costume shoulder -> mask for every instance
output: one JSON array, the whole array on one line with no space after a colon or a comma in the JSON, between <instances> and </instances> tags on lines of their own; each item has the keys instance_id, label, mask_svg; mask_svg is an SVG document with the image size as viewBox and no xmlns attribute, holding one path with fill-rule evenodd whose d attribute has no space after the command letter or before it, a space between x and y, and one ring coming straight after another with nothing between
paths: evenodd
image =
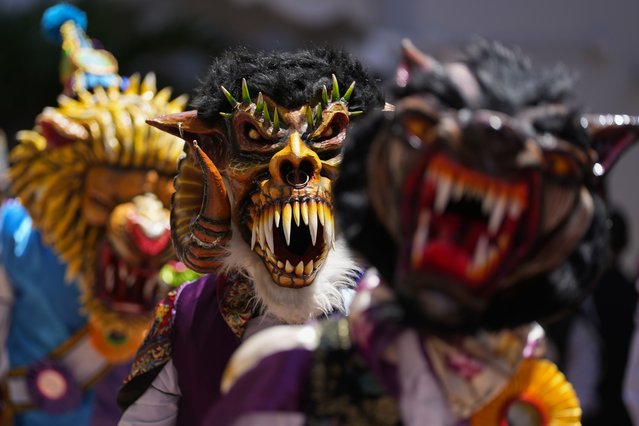
<instances>
[{"instance_id":1,"label":"costume shoulder","mask_svg":"<svg viewBox=\"0 0 639 426\"><path fill-rule=\"evenodd\" d=\"M238 379L260 364L266 359L276 354L297 350L314 351L320 345L321 329L315 325L290 326L283 325L271 327L252 336L245 341L232 356L223 375L221 387L222 393L227 393Z\"/></svg>"},{"instance_id":2,"label":"costume shoulder","mask_svg":"<svg viewBox=\"0 0 639 426\"><path fill-rule=\"evenodd\" d=\"M156 305L153 323L144 341L138 350L131 368L131 372L118 394L118 404L123 410L133 403L143 394L174 354L173 346L175 330L175 322L182 299L197 300L204 285L213 284L208 282L216 277L204 276L194 281L184 284L178 288L171 291Z\"/></svg>"},{"instance_id":3,"label":"costume shoulder","mask_svg":"<svg viewBox=\"0 0 639 426\"><path fill-rule=\"evenodd\" d=\"M117 396L118 404L123 410L137 400L146 390L164 366L171 358L172 349L171 344L171 338L175 316L175 305L178 294L180 289L170 291L167 296L156 305L154 321L149 331L137 353L131 368L131 372Z\"/></svg>"}]
</instances>

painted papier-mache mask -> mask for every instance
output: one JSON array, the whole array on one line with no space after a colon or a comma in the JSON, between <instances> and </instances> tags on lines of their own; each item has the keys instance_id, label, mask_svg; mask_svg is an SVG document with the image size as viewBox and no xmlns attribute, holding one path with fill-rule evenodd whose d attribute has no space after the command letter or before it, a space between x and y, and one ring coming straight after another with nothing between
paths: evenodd
<instances>
[{"instance_id":1,"label":"painted papier-mache mask","mask_svg":"<svg viewBox=\"0 0 639 426\"><path fill-rule=\"evenodd\" d=\"M172 180L183 145L182 140L147 126L144 119L155 115L182 111L187 99L182 97L171 100L171 89L156 90L155 75L149 74L142 80L136 75L126 79L117 74L117 63L109 52L96 49L76 21L64 19L65 8L52 8L51 13L61 13L60 19L51 19L53 26L58 20L64 54L62 68L66 94L59 96L57 107L47 107L38 115L34 129L18 133L19 144L11 153L10 179L12 192L27 209L43 239L67 265L67 282L78 280L93 342L109 361L118 362L131 359L149 324L156 301L162 296L158 279L160 267L175 256L170 241L168 209L173 188Z\"/></svg>"},{"instance_id":2,"label":"painted papier-mache mask","mask_svg":"<svg viewBox=\"0 0 639 426\"><path fill-rule=\"evenodd\" d=\"M381 94L359 63L344 53L323 48L289 53L253 53L243 50L229 52L214 63L194 102L196 110L153 119L150 124L184 138L187 156L180 163L171 217L173 241L179 257L191 268L200 272L239 270L251 277L258 302L272 314L287 322L297 322L343 307L339 289L352 281L355 266L336 239L333 210L332 186L341 157L341 149L349 123L358 114L383 105Z\"/></svg>"},{"instance_id":3,"label":"painted papier-mache mask","mask_svg":"<svg viewBox=\"0 0 639 426\"><path fill-rule=\"evenodd\" d=\"M535 322L551 319L578 305L607 261L607 211L598 194L602 180L622 151L639 137L639 119L624 115L585 115L571 102L572 78L564 69L535 70L524 56L497 43L481 41L471 45L460 60L441 64L406 42L396 78L394 110L373 112L349 131L334 192L336 212L346 242L371 265L362 278L348 316L300 326L273 327L246 339L231 358L222 381L223 400L213 406L209 418L228 423L259 424L273 418L313 424L374 424L499 425L580 424L581 411L575 391L555 365L543 357L543 329Z\"/></svg>"},{"instance_id":4,"label":"painted papier-mache mask","mask_svg":"<svg viewBox=\"0 0 639 426\"><path fill-rule=\"evenodd\" d=\"M596 193L598 182L610 168L621 151L639 136L637 118L624 115L584 115L570 101L572 77L561 68L537 72L521 54L490 43L478 43L469 48L465 60L443 64L405 44L403 61L397 73L396 110L392 115L381 113L358 132L345 156L338 189L341 219L348 242L376 266L393 288L404 306L405 320L431 332L446 334L472 333L480 329L503 329L536 320L547 319L575 306L583 297L607 258L607 235L604 205Z\"/></svg>"}]
</instances>

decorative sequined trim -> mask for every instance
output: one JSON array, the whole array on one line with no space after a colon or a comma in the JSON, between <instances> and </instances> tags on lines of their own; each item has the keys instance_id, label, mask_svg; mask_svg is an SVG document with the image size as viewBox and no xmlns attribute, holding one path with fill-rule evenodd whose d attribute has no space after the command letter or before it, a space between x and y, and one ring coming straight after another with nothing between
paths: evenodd
<instances>
[{"instance_id":1,"label":"decorative sequined trim","mask_svg":"<svg viewBox=\"0 0 639 426\"><path fill-rule=\"evenodd\" d=\"M225 321L231 330L236 336L241 338L245 331L248 321L253 317L252 300L254 296L252 283L249 281L236 276L229 276L221 283L220 300L219 304L220 312Z\"/></svg>"},{"instance_id":2,"label":"decorative sequined trim","mask_svg":"<svg viewBox=\"0 0 639 426\"><path fill-rule=\"evenodd\" d=\"M338 424L348 426L388 426L401 424L401 415L396 401L384 390L357 351L352 348L346 318L335 321L327 321L322 325L319 349L314 352L311 374L311 387L309 399L305 402L308 425Z\"/></svg>"},{"instance_id":3,"label":"decorative sequined trim","mask_svg":"<svg viewBox=\"0 0 639 426\"><path fill-rule=\"evenodd\" d=\"M173 290L168 293L166 297L156 305L155 314L155 318L150 330L137 353L136 357L131 369L131 373L124 383L127 383L134 378L168 362L172 356L171 336L175 315L175 307L178 291Z\"/></svg>"}]
</instances>

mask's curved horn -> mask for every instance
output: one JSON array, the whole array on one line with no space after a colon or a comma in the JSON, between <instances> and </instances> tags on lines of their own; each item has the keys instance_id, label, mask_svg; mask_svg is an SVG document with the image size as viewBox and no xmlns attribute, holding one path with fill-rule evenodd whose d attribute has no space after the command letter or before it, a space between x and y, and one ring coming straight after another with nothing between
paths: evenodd
<instances>
[{"instance_id":1,"label":"mask's curved horn","mask_svg":"<svg viewBox=\"0 0 639 426\"><path fill-rule=\"evenodd\" d=\"M219 170L201 147L196 138L202 135L211 135L220 132L207 126L198 119L195 111L188 111L184 113L173 114L147 120L147 123L162 130L183 138L186 142L185 146L186 156L179 162L175 184L175 192L172 199L171 210L171 231L173 243L178 256L189 268L202 273L215 271L219 267L221 259L225 254L225 248L231 236L231 209L227 191Z\"/></svg>"},{"instance_id":2,"label":"mask's curved horn","mask_svg":"<svg viewBox=\"0 0 639 426\"><path fill-rule=\"evenodd\" d=\"M624 152L628 148L639 140L639 117L635 116L615 114L588 114L581 117L581 124L590 135L593 150L597 152L597 159L593 167L593 173L597 176L603 176L609 171Z\"/></svg>"},{"instance_id":3,"label":"mask's curved horn","mask_svg":"<svg viewBox=\"0 0 639 426\"><path fill-rule=\"evenodd\" d=\"M405 87L410 79L412 72L417 71L422 73L427 72L439 72L443 70L442 65L435 59L423 53L408 39L403 39L401 43L401 59L396 71L395 80L398 87Z\"/></svg>"}]
</instances>

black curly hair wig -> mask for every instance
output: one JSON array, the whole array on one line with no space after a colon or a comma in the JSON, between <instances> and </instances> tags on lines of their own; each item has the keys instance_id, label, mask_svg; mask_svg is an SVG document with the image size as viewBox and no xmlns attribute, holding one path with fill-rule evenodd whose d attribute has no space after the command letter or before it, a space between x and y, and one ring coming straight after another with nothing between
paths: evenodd
<instances>
[{"instance_id":1,"label":"black curly hair wig","mask_svg":"<svg viewBox=\"0 0 639 426\"><path fill-rule=\"evenodd\" d=\"M219 112L229 112L231 108L220 88L222 85L233 94L240 94L242 78L246 79L250 92L256 94L260 92L269 96L280 105L289 108L299 107L312 101L319 101L323 85L330 89L334 73L343 91L355 80L355 89L349 101L349 109L366 111L384 106L384 99L379 84L364 68L360 62L344 50L325 47L286 52L252 51L246 48L230 50L214 60L191 105L197 109L198 117L208 123L217 118Z\"/></svg>"}]
</instances>

